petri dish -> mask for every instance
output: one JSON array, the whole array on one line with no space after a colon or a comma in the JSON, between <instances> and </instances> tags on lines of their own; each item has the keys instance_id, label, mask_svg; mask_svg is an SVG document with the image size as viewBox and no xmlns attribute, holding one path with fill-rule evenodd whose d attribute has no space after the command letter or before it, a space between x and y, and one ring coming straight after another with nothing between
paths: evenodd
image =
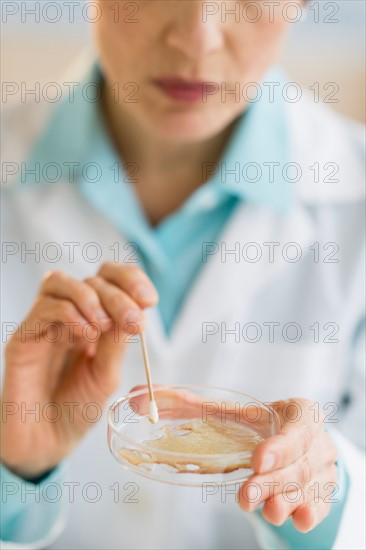
<instances>
[{"instance_id":1,"label":"petri dish","mask_svg":"<svg viewBox=\"0 0 366 550\"><path fill-rule=\"evenodd\" d=\"M218 483L233 484L245 481L252 473L250 465L253 451L261 443L278 432L280 428L280 420L275 411L257 399L243 393L228 389L199 385L179 385L159 386L154 389L155 399L159 412L159 421L153 425L149 419L149 397L147 388L136 390L122 397L113 403L108 412L108 444L111 452L118 463L128 470L149 478L167 483L189 486L200 486L204 483Z\"/></svg>"}]
</instances>

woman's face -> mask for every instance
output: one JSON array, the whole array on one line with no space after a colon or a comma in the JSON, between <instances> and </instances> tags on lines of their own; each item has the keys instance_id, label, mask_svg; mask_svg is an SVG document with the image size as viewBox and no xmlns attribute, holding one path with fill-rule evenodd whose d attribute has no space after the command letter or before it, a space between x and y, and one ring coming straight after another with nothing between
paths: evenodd
<instances>
[{"instance_id":1,"label":"woman's face","mask_svg":"<svg viewBox=\"0 0 366 550\"><path fill-rule=\"evenodd\" d=\"M248 106L248 96L255 91L248 83L259 83L278 56L289 21L297 19L296 5L289 8L284 0L276 2L249 1L151 0L99 0L100 18L95 27L96 38L100 59L107 81L115 97L117 88L119 93L119 107L135 119L145 130L159 138L175 142L191 142L197 140L209 139L227 127Z\"/></svg>"}]
</instances>

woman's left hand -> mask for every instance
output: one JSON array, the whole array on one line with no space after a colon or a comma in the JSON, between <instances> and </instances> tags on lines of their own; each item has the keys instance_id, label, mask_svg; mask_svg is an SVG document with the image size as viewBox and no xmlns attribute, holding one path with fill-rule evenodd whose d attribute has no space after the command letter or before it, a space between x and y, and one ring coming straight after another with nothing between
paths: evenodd
<instances>
[{"instance_id":1,"label":"woman's left hand","mask_svg":"<svg viewBox=\"0 0 366 550\"><path fill-rule=\"evenodd\" d=\"M254 473L239 489L239 500L241 508L247 512L255 510L260 504L264 503L262 513L264 518L273 525L282 525L291 515L295 528L299 531L305 533L317 526L329 514L333 492L336 488L337 474L337 450L331 438L324 430L324 421L313 402L303 399L291 399L291 400L272 403L272 407L280 417L282 426L278 434L268 439L256 448L252 458L252 466Z\"/></svg>"}]
</instances>

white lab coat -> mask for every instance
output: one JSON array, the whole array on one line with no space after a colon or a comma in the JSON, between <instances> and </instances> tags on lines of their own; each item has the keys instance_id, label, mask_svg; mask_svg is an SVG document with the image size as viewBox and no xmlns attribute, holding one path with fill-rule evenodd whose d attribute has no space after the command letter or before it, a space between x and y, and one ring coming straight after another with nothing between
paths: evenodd
<instances>
[{"instance_id":1,"label":"white lab coat","mask_svg":"<svg viewBox=\"0 0 366 550\"><path fill-rule=\"evenodd\" d=\"M169 339L165 336L157 311L149 310L147 332L155 383L202 383L237 389L266 401L300 396L324 404L333 402L339 404L346 393L351 394L351 405L336 424L330 424L351 478L350 493L334 548L343 549L365 548L363 529L365 500L362 479L364 472L363 455L356 444L361 442L364 416L362 370L354 345L364 317L363 274L363 210L364 204L363 133L361 128L306 98L295 104L288 104L292 150L291 159L303 167L303 179L295 185L296 205L288 216L281 216L264 206L245 204L236 211L220 238L230 250L236 242L280 242L274 262L269 262L263 246L263 258L255 264L241 259L237 264L231 254L224 263L219 253L212 256L202 269L182 308ZM65 480L78 483L73 504L66 502L62 519L66 526L51 548L212 548L253 548L270 546L263 538L256 542L248 519L229 494L226 499L219 493L203 502L201 490L169 486L139 477L122 469L108 453L105 417L88 434L67 462ZM46 261L22 263L19 255L11 256L3 266L3 322L20 322L30 307L45 271L59 268L80 279L94 274L102 261L114 258L110 246L125 239L109 221L91 207L72 185L63 182L53 185L30 186L20 193L8 188L3 195L3 241L35 244L95 241L102 246L103 256L99 264L87 263L77 252L74 263L63 258L54 265ZM15 109L9 119L2 160L20 162L43 125L49 106L27 104ZM122 385L111 400L144 381L140 347L133 342L124 361ZM256 322L262 329L262 338L255 344L229 334L223 343L219 327L225 321L228 329ZM340 164L339 183L313 182L313 172L307 168L315 162ZM282 247L288 242L296 242L304 253L297 264L282 260ZM280 335L285 324L295 321L303 329L299 342L289 343ZM89 482L99 483L102 498L96 503L85 502L80 491ZM330 242L339 244L338 263L321 262L333 249L322 250L323 245ZM220 332L203 340L202 323L217 323ZM338 343L322 342L335 325L324 327L327 322L339 324ZM266 322L280 323L274 342L269 343ZM128 502L133 487L124 485L129 482L138 483L137 502ZM310 246L320 242L320 262L316 263ZM116 504L112 487L118 481L122 493ZM320 329L320 342L315 342L313 326L318 321ZM331 420L332 407L326 411Z\"/></svg>"}]
</instances>

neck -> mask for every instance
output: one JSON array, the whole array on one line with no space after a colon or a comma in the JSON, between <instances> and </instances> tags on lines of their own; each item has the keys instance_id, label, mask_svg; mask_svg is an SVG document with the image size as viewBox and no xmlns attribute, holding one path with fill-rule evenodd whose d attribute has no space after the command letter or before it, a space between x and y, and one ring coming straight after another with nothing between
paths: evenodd
<instances>
[{"instance_id":1,"label":"neck","mask_svg":"<svg viewBox=\"0 0 366 550\"><path fill-rule=\"evenodd\" d=\"M194 190L207 181L203 176L202 163L218 163L231 133L234 123L225 128L222 132L207 140L189 143L176 143L158 138L150 133L144 128L119 104L114 101L106 86L103 86L102 101L102 110L115 147L124 166L138 166L138 171L132 182L146 216L152 225L156 225L163 219L181 206Z\"/></svg>"}]
</instances>

